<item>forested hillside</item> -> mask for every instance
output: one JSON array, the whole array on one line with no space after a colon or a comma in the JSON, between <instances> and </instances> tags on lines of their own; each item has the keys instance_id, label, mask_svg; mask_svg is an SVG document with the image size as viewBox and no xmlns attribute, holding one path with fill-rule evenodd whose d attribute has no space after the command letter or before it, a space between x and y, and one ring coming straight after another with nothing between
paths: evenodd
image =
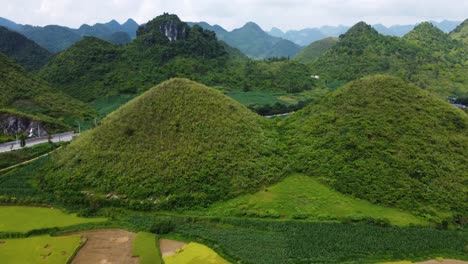
<instances>
[{"instance_id":1,"label":"forested hillside","mask_svg":"<svg viewBox=\"0 0 468 264\"><path fill-rule=\"evenodd\" d=\"M183 77L228 91L233 90L246 91L263 90L289 92L297 92L313 89L321 85L318 81L310 78L310 70L308 66L299 63L286 60L255 61L246 58L233 49L218 41L214 33L197 26L190 27L176 16L166 14L151 21L139 28L136 39L131 43L122 47L94 38L86 38L76 44L69 49L57 55L41 72L40 76L63 91L81 100L90 101L107 95L124 94L138 94L163 81L173 77ZM165 29L172 33L167 35Z\"/></svg>"}]
</instances>

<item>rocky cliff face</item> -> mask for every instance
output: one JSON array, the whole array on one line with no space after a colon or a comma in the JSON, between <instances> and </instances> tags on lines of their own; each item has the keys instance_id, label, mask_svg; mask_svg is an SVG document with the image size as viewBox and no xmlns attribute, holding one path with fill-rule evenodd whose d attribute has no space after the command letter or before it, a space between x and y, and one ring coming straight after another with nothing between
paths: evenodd
<instances>
[{"instance_id":1,"label":"rocky cliff face","mask_svg":"<svg viewBox=\"0 0 468 264\"><path fill-rule=\"evenodd\" d=\"M8 135L13 135L17 134L24 133L28 135L28 137L35 137L48 135L48 133L44 126L41 122L33 120L27 117L16 116L9 114L0 114L0 129L3 134Z\"/></svg>"},{"instance_id":2,"label":"rocky cliff face","mask_svg":"<svg viewBox=\"0 0 468 264\"><path fill-rule=\"evenodd\" d=\"M150 21L146 24L139 27L137 31L137 35L139 38L143 38L145 43L152 44L162 44L166 42L171 42L179 40L187 40L189 31L189 26L185 23L180 20L176 15L164 14Z\"/></svg>"}]
</instances>

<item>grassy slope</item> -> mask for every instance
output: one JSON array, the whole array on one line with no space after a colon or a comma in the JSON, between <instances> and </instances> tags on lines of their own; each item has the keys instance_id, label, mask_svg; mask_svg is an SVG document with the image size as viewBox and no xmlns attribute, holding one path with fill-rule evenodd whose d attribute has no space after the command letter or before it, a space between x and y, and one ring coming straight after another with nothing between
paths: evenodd
<instances>
[{"instance_id":1,"label":"grassy slope","mask_svg":"<svg viewBox=\"0 0 468 264\"><path fill-rule=\"evenodd\" d=\"M133 242L132 249L132 255L135 257L139 257L140 264L159 264L163 263L160 255L160 251L157 247L157 238L155 234L144 232L139 232L135 238Z\"/></svg>"},{"instance_id":2,"label":"grassy slope","mask_svg":"<svg viewBox=\"0 0 468 264\"><path fill-rule=\"evenodd\" d=\"M12 206L0 206L0 232L20 232L24 233L35 229L39 229L57 227L63 227L85 223L105 221L107 219L99 218L89 219L78 217L74 214L67 214L57 209L34 207Z\"/></svg>"},{"instance_id":3,"label":"grassy slope","mask_svg":"<svg viewBox=\"0 0 468 264\"><path fill-rule=\"evenodd\" d=\"M0 108L4 108L13 109L19 112L32 115L51 117L59 121L68 118L73 118L80 119L91 116L93 114L87 105L49 87L47 83L29 75L19 66L10 60L5 55L0 54L0 91L2 95L0 99Z\"/></svg>"},{"instance_id":4,"label":"grassy slope","mask_svg":"<svg viewBox=\"0 0 468 264\"><path fill-rule=\"evenodd\" d=\"M427 222L406 212L396 209L379 206L364 200L360 200L337 192L322 184L316 179L303 175L291 175L279 183L253 194L241 196L234 199L216 204L208 210L207 214L216 216L263 217L299 218L312 220L357 219L368 217L376 219L388 219L393 224L399 225L418 224L427 224Z\"/></svg>"},{"instance_id":5,"label":"grassy slope","mask_svg":"<svg viewBox=\"0 0 468 264\"><path fill-rule=\"evenodd\" d=\"M22 149L10 152L0 153L0 170L20 163L26 161L30 160L34 158L50 152L60 146L57 144L53 144L45 143L43 144L35 145L35 146Z\"/></svg>"},{"instance_id":6,"label":"grassy slope","mask_svg":"<svg viewBox=\"0 0 468 264\"><path fill-rule=\"evenodd\" d=\"M67 263L81 243L79 236L56 237L44 236L37 236L39 237L34 237L18 239L8 239L0 241L0 258L3 263L15 263L44 264L60 264Z\"/></svg>"},{"instance_id":7,"label":"grassy slope","mask_svg":"<svg viewBox=\"0 0 468 264\"><path fill-rule=\"evenodd\" d=\"M302 49L293 59L294 60L298 61L305 64L310 64L314 62L322 55L334 45L338 42L338 39L333 37L329 37L312 43L308 46Z\"/></svg>"},{"instance_id":8,"label":"grassy slope","mask_svg":"<svg viewBox=\"0 0 468 264\"><path fill-rule=\"evenodd\" d=\"M372 76L354 82L324 98L318 104L310 106L286 119L291 157L291 161L295 163L295 169L312 176L325 177L335 189L370 201L407 209L419 209L422 214L433 214L433 209L450 210L461 213L467 212L467 190L468 170L466 160L468 149L468 117L463 112L436 98L424 91L399 79L386 76Z\"/></svg>"},{"instance_id":9,"label":"grassy slope","mask_svg":"<svg viewBox=\"0 0 468 264\"><path fill-rule=\"evenodd\" d=\"M53 155L53 160L44 172L43 185L48 190L62 190L63 188L78 191L88 188L100 193L113 192L135 198L143 198L154 197L172 208L182 205L199 204L227 198L256 189L260 186L277 181L281 174L279 158L276 154L280 152L277 137L266 121L236 102L217 91L184 79L173 79L162 84L133 100L103 120L99 127L82 135L67 147Z\"/></svg>"},{"instance_id":10,"label":"grassy slope","mask_svg":"<svg viewBox=\"0 0 468 264\"><path fill-rule=\"evenodd\" d=\"M188 264L193 263L193 264L197 263L216 264L230 264L221 257L213 250L201 244L195 243L192 242L185 246L183 248L181 252L174 255L168 256L163 259L166 264Z\"/></svg>"}]
</instances>

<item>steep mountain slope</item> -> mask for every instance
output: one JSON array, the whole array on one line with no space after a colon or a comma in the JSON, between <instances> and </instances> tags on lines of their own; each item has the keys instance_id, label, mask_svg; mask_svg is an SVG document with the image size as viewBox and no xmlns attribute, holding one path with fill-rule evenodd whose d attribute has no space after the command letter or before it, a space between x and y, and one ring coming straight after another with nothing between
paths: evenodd
<instances>
[{"instance_id":1,"label":"steep mountain slope","mask_svg":"<svg viewBox=\"0 0 468 264\"><path fill-rule=\"evenodd\" d=\"M466 44L468 44L468 19L467 19L464 21L451 32L450 35L452 38L463 42Z\"/></svg>"},{"instance_id":2,"label":"steep mountain slope","mask_svg":"<svg viewBox=\"0 0 468 264\"><path fill-rule=\"evenodd\" d=\"M217 40L215 34L196 25L191 28L174 15L164 14L147 23L139 28L137 38L130 44L120 47L95 38L86 38L67 50L57 55L41 72L42 77L63 91L81 100L92 101L103 96L125 94L138 94L165 80L175 77L183 77L225 90L242 90L246 91L259 90L298 92L312 89L318 85L317 81L310 78L310 69L305 65L289 61L255 61L247 59L236 50ZM283 73L288 72L289 76Z\"/></svg>"},{"instance_id":3,"label":"steep mountain slope","mask_svg":"<svg viewBox=\"0 0 468 264\"><path fill-rule=\"evenodd\" d=\"M219 39L225 42L229 45L238 49L250 57L255 58L287 57L292 57L300 51L301 47L291 41L276 37L270 35L264 31L256 24L252 22L248 22L242 27L229 32L218 26L212 26L204 22L199 23L190 23L193 24L197 24L206 29L214 31Z\"/></svg>"},{"instance_id":4,"label":"steep mountain slope","mask_svg":"<svg viewBox=\"0 0 468 264\"><path fill-rule=\"evenodd\" d=\"M402 39L394 37L383 36L370 26L361 21L354 26L345 34L341 36L340 41L314 63L312 67L317 74L329 81L348 81L357 79L366 75L378 73L389 73L406 79L425 89L429 90L442 98L452 95L462 96L468 93L468 77L466 77L466 55L468 50L467 46L452 40L444 33L429 23L422 23L415 28Z\"/></svg>"},{"instance_id":5,"label":"steep mountain slope","mask_svg":"<svg viewBox=\"0 0 468 264\"><path fill-rule=\"evenodd\" d=\"M276 181L281 174L281 163L277 155L279 150L275 135L262 118L251 112L246 108L217 91L186 79L172 79L155 87L108 116L99 127L84 134L61 152L53 156L40 182L44 189L52 191L72 190L78 192L85 190L102 194L111 193L127 196L132 199L140 199L159 208L170 208L203 205L257 189L261 185Z\"/></svg>"},{"instance_id":6,"label":"steep mountain slope","mask_svg":"<svg viewBox=\"0 0 468 264\"><path fill-rule=\"evenodd\" d=\"M342 88L287 119L285 127L288 131L290 153L296 162L295 168L312 176L321 177L338 191L371 201L405 209L418 210L424 214L431 214L431 209L448 210L463 213L467 212L468 165L465 160L468 149L468 116L461 111L444 102L415 86L395 77L377 75L354 81Z\"/></svg>"},{"instance_id":7,"label":"steep mountain slope","mask_svg":"<svg viewBox=\"0 0 468 264\"><path fill-rule=\"evenodd\" d=\"M34 42L28 39L22 35L16 32L8 30L7 28L0 26L0 52L6 55L24 67L29 70L38 70L48 62L52 58L52 54Z\"/></svg>"},{"instance_id":8,"label":"steep mountain slope","mask_svg":"<svg viewBox=\"0 0 468 264\"><path fill-rule=\"evenodd\" d=\"M306 64L310 64L314 62L322 55L334 45L338 42L337 38L330 37L314 42L300 51L293 59L299 62Z\"/></svg>"},{"instance_id":9,"label":"steep mountain slope","mask_svg":"<svg viewBox=\"0 0 468 264\"><path fill-rule=\"evenodd\" d=\"M1 123L3 124L5 120L11 117L23 117L27 119L44 122L55 128L66 127L65 123L71 120L72 124L77 120L81 120L90 117L94 114L87 105L51 88L44 82L27 74L21 67L2 54L0 52L0 92L2 95L0 98ZM2 133L9 130L7 127L2 127Z\"/></svg>"}]
</instances>

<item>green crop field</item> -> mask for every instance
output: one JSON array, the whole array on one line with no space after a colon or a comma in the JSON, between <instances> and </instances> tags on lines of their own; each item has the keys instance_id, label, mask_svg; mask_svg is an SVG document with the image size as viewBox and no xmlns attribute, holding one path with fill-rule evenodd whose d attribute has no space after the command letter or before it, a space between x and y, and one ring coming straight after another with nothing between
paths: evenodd
<instances>
[{"instance_id":1,"label":"green crop field","mask_svg":"<svg viewBox=\"0 0 468 264\"><path fill-rule=\"evenodd\" d=\"M162 264L161 256L157 244L157 240L155 234L144 232L139 232L135 238L133 244L132 253L134 257L139 257L140 261L140 264Z\"/></svg>"},{"instance_id":2,"label":"green crop field","mask_svg":"<svg viewBox=\"0 0 468 264\"><path fill-rule=\"evenodd\" d=\"M411 224L426 225L428 222L407 212L397 209L375 205L370 202L339 193L322 184L315 178L299 174L295 174L288 177L279 183L253 194L245 195L239 197L225 202L218 203L208 210L208 215L223 216L242 216L259 217L282 218L294 218L316 220L322 220L349 219L356 220L368 217L378 219L388 219L392 224L399 225L406 225Z\"/></svg>"},{"instance_id":3,"label":"green crop field","mask_svg":"<svg viewBox=\"0 0 468 264\"><path fill-rule=\"evenodd\" d=\"M167 264L195 264L199 263L212 264L230 264L221 257L213 250L201 244L195 243L189 243L188 245L184 246L181 252L175 254L170 256L164 257L164 262Z\"/></svg>"},{"instance_id":4,"label":"green crop field","mask_svg":"<svg viewBox=\"0 0 468 264\"><path fill-rule=\"evenodd\" d=\"M85 218L77 217L76 214L67 214L57 209L34 207L12 206L0 206L0 232L27 232L31 230L37 229L57 227L62 227L86 223L107 221L103 218Z\"/></svg>"},{"instance_id":5,"label":"green crop field","mask_svg":"<svg viewBox=\"0 0 468 264\"><path fill-rule=\"evenodd\" d=\"M38 263L43 264L65 264L72 257L77 249L80 245L80 236L57 237L43 236L34 237L17 239L0 239L0 263L17 264L34 264Z\"/></svg>"},{"instance_id":6,"label":"green crop field","mask_svg":"<svg viewBox=\"0 0 468 264\"><path fill-rule=\"evenodd\" d=\"M289 103L283 100L279 99L280 96L284 95L284 93L277 93L266 91L254 91L246 92L238 91L234 91L226 94L228 96L241 103L242 104L247 106L252 105L265 105L269 104L272 105L276 103L289 104Z\"/></svg>"}]
</instances>

